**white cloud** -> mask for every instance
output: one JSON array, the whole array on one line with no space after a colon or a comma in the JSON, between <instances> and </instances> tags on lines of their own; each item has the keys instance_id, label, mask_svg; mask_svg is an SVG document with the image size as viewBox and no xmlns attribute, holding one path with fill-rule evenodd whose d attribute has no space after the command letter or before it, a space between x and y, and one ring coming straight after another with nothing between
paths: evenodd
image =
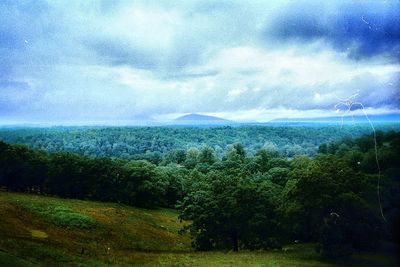
<instances>
[{"instance_id":1,"label":"white cloud","mask_svg":"<svg viewBox=\"0 0 400 267\"><path fill-rule=\"evenodd\" d=\"M241 95L247 91L246 89L232 89L234 90L230 90L228 93L228 97L232 99L233 99Z\"/></svg>"},{"instance_id":2,"label":"white cloud","mask_svg":"<svg viewBox=\"0 0 400 267\"><path fill-rule=\"evenodd\" d=\"M159 2L122 2L105 8L97 1L72 1L72 3L48 2L49 8L47 12L21 11L17 9L0 22L8 27L23 46L13 45L0 56L6 64L0 65L0 79L22 81L28 81L28 90L11 93L10 89L0 91L1 103L11 103L9 110L1 110L0 117L13 113L20 116L53 117L88 120L97 118L116 119L128 119L134 117L165 119L177 114L196 113L214 114L236 120L265 120L278 117L327 115L334 111L333 107L339 98L345 98L359 91L358 101L375 110L399 110L400 66L397 61L378 56L356 61L321 38L304 42L273 43L273 36L265 37L270 15L276 16L288 4L277 1L270 3L253 2L244 4L231 3L183 2L179 3Z\"/></svg>"}]
</instances>

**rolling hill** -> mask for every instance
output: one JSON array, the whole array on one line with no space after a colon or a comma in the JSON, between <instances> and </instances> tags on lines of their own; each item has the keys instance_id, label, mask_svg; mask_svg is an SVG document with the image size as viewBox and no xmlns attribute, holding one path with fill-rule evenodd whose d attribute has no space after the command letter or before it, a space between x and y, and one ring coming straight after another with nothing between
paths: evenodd
<instances>
[{"instance_id":1,"label":"rolling hill","mask_svg":"<svg viewBox=\"0 0 400 267\"><path fill-rule=\"evenodd\" d=\"M228 125L235 124L235 122L221 118L213 116L210 116L198 114L189 114L177 118L171 122L172 124L179 125Z\"/></svg>"}]
</instances>

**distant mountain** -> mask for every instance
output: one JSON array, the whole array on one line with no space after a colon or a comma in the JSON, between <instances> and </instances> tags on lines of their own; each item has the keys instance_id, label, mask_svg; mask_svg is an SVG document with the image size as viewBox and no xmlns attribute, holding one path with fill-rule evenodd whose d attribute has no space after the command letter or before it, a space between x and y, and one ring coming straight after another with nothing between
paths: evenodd
<instances>
[{"instance_id":1,"label":"distant mountain","mask_svg":"<svg viewBox=\"0 0 400 267\"><path fill-rule=\"evenodd\" d=\"M228 120L221 118L213 116L210 116L198 114L190 114L186 115L176 118L175 121L228 121Z\"/></svg>"},{"instance_id":2,"label":"distant mountain","mask_svg":"<svg viewBox=\"0 0 400 267\"><path fill-rule=\"evenodd\" d=\"M356 116L342 116L344 117L339 116L331 117L309 118L287 118L275 119L269 122L272 123L285 123L308 122L313 123L311 122L319 123L317 122L326 123L341 123L343 118L343 122L348 123L366 123L369 121L365 115L358 115ZM400 114L393 113L395 114L368 115L368 117L371 122L400 122Z\"/></svg>"},{"instance_id":3,"label":"distant mountain","mask_svg":"<svg viewBox=\"0 0 400 267\"><path fill-rule=\"evenodd\" d=\"M184 125L226 125L235 124L235 122L225 119L213 116L210 116L198 114L189 114L177 118L172 122L173 124Z\"/></svg>"}]
</instances>

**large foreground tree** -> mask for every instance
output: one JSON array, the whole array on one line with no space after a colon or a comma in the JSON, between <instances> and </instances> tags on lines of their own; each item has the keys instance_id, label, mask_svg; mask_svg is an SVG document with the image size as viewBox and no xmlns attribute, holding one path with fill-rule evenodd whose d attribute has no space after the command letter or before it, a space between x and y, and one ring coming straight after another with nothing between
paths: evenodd
<instances>
[{"instance_id":1,"label":"large foreground tree","mask_svg":"<svg viewBox=\"0 0 400 267\"><path fill-rule=\"evenodd\" d=\"M279 245L276 238L278 235L276 216L276 203L273 202L271 196L277 193L277 186L269 181L257 181L253 178L248 176L234 175L228 175L221 171L212 171L201 179L193 183L190 193L182 200L178 206L181 213L180 218L184 220L189 220L193 223L186 227L190 232L193 237L193 243L194 247L200 250L221 249L230 249L237 251L241 248L249 249L275 247Z\"/></svg>"}]
</instances>

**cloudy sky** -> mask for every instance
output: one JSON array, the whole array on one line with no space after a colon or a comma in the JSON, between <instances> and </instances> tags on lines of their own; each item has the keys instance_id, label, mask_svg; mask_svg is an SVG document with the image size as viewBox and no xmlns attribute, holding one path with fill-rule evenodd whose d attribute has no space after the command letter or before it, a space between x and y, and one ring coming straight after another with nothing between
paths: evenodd
<instances>
[{"instance_id":1,"label":"cloudy sky","mask_svg":"<svg viewBox=\"0 0 400 267\"><path fill-rule=\"evenodd\" d=\"M201 113L242 121L266 121L279 117L303 117L336 116L345 112L347 105L334 106L344 99L362 103L369 114L398 113L400 108L400 1L348 1L138 1L84 0L80 1L0 0L0 123L46 122L57 123L119 123L145 121L165 121L186 113ZM353 113L361 112L360 105L355 105Z\"/></svg>"}]
</instances>

